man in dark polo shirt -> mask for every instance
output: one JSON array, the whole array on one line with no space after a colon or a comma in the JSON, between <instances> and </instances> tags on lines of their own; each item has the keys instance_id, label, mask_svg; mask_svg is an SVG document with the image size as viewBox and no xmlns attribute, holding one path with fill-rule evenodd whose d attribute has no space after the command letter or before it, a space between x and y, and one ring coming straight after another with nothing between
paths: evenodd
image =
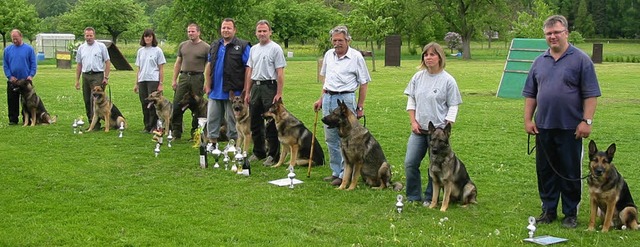
<instances>
[{"instance_id":1,"label":"man in dark polo shirt","mask_svg":"<svg viewBox=\"0 0 640 247\"><path fill-rule=\"evenodd\" d=\"M173 136L177 139L181 138L183 130L183 117L184 111L182 111L179 105L179 101L187 94L192 92L201 96L204 94L204 76L203 74L210 46L200 38L200 27L194 23L190 23L187 28L187 33L189 40L183 42L178 46L177 58L174 67L174 73L172 81L172 87L175 91L174 98L173 112L171 120L171 127ZM198 124L196 115L198 111L197 106L190 107L192 113L191 136L197 128Z\"/></svg>"},{"instance_id":2,"label":"man in dark polo shirt","mask_svg":"<svg viewBox=\"0 0 640 247\"><path fill-rule=\"evenodd\" d=\"M92 97L91 92L95 86L101 86L103 89L108 84L110 69L110 58L105 44L95 41L95 29L91 27L86 27L84 33L85 43L79 46L77 51L76 58L77 65L76 72L75 88L80 91L80 77L82 74L82 89L85 108L88 122L92 119L93 115ZM99 121L93 129L99 130L101 128Z\"/></svg>"},{"instance_id":3,"label":"man in dark polo shirt","mask_svg":"<svg viewBox=\"0 0 640 247\"><path fill-rule=\"evenodd\" d=\"M577 208L581 198L581 163L583 148L582 139L590 136L597 100L601 94L593 63L585 53L568 43L568 24L565 16L553 15L546 20L543 27L549 49L535 59L529 72L522 94L525 98L524 119L525 131L531 135L536 135L536 167L539 195L542 202L542 214L536 220L538 224L548 224L556 220L558 202L562 198L562 212L565 217L562 221L562 226L568 228L577 228ZM535 122L533 120L535 110Z\"/></svg>"}]
</instances>

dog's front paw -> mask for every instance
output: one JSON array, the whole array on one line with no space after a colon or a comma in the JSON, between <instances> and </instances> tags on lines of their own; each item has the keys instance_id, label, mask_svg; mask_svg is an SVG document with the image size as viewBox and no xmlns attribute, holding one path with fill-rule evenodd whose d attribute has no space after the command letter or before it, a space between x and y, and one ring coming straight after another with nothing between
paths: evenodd
<instances>
[{"instance_id":1,"label":"dog's front paw","mask_svg":"<svg viewBox=\"0 0 640 247\"><path fill-rule=\"evenodd\" d=\"M340 186L335 189L337 190L344 190L345 188L345 186Z\"/></svg>"},{"instance_id":2,"label":"dog's front paw","mask_svg":"<svg viewBox=\"0 0 640 247\"><path fill-rule=\"evenodd\" d=\"M437 207L437 203L431 203L429 207L431 209L433 209Z\"/></svg>"},{"instance_id":3,"label":"dog's front paw","mask_svg":"<svg viewBox=\"0 0 640 247\"><path fill-rule=\"evenodd\" d=\"M587 231L595 231L595 227L593 226L589 226L587 229Z\"/></svg>"}]
</instances>

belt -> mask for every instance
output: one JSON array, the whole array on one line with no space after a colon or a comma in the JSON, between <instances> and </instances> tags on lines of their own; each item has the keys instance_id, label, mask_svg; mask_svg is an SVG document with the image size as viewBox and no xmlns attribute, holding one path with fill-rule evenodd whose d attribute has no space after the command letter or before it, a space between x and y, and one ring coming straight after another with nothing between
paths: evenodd
<instances>
[{"instance_id":1,"label":"belt","mask_svg":"<svg viewBox=\"0 0 640 247\"><path fill-rule=\"evenodd\" d=\"M335 91L325 90L325 94L326 93L330 95L336 95L347 94L354 93L354 91L338 91L340 92Z\"/></svg>"},{"instance_id":2,"label":"belt","mask_svg":"<svg viewBox=\"0 0 640 247\"><path fill-rule=\"evenodd\" d=\"M83 74L96 74L105 73L102 71L86 71L88 72L83 72Z\"/></svg>"},{"instance_id":3,"label":"belt","mask_svg":"<svg viewBox=\"0 0 640 247\"><path fill-rule=\"evenodd\" d=\"M199 72L185 71L180 71L181 74L185 74L190 76L195 75L203 74L203 72Z\"/></svg>"},{"instance_id":4,"label":"belt","mask_svg":"<svg viewBox=\"0 0 640 247\"><path fill-rule=\"evenodd\" d=\"M253 80L253 83L256 85L272 85L276 84L276 80Z\"/></svg>"}]
</instances>

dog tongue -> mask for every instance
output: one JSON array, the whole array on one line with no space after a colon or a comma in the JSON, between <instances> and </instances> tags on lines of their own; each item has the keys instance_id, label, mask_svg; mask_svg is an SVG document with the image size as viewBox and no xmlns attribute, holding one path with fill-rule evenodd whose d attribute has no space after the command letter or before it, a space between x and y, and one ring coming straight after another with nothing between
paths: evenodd
<instances>
[{"instance_id":1,"label":"dog tongue","mask_svg":"<svg viewBox=\"0 0 640 247\"><path fill-rule=\"evenodd\" d=\"M151 106L153 105L153 102L150 102L147 106L148 109L152 107Z\"/></svg>"}]
</instances>

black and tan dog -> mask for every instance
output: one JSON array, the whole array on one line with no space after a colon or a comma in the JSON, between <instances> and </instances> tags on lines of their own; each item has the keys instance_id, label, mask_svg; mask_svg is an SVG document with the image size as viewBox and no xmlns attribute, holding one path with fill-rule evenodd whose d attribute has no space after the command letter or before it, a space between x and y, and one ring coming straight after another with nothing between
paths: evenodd
<instances>
[{"instance_id":1,"label":"black and tan dog","mask_svg":"<svg viewBox=\"0 0 640 247\"><path fill-rule=\"evenodd\" d=\"M638 214L637 207L634 202L627 184L612 162L616 148L615 143L609 146L606 152L598 151L596 144L592 139L589 144L589 157L590 161L589 166L590 174L587 179L590 197L590 218L588 230L595 230L596 215L600 214L603 221L602 232L607 232L611 226L619 229L623 226L627 229L638 229ZM606 213L602 216L600 210Z\"/></svg>"},{"instance_id":2,"label":"black and tan dog","mask_svg":"<svg viewBox=\"0 0 640 247\"><path fill-rule=\"evenodd\" d=\"M444 192L442 205L440 211L444 212L448 209L450 202L460 201L464 207L471 203L477 203L477 189L470 177L463 162L459 159L451 148L449 140L451 132L451 124L448 123L444 128L437 128L429 121L428 132L431 137L430 144L430 161L429 174L433 181L433 194L431 203L429 207L433 208L437 207L440 189L442 188Z\"/></svg>"},{"instance_id":3,"label":"black and tan dog","mask_svg":"<svg viewBox=\"0 0 640 247\"><path fill-rule=\"evenodd\" d=\"M151 108L151 106L154 106L158 118L162 120L164 133L165 135L168 133L171 122L171 118L173 110L173 106L171 102L167 98L163 96L163 91L153 91L144 101L148 103L146 108Z\"/></svg>"},{"instance_id":4,"label":"black and tan dog","mask_svg":"<svg viewBox=\"0 0 640 247\"><path fill-rule=\"evenodd\" d=\"M192 109L192 112L195 112L193 117L200 118L207 118L207 114L208 100L200 95L192 92L184 95L182 99L179 102L180 110L184 112L187 108ZM226 121L221 121L220 132L219 137L216 141L221 142L228 141L229 139L226 134ZM208 141L208 135L206 134L204 136L204 141ZM207 133L208 133L206 125L204 127L204 133Z\"/></svg>"},{"instance_id":5,"label":"black and tan dog","mask_svg":"<svg viewBox=\"0 0 640 247\"><path fill-rule=\"evenodd\" d=\"M104 120L105 124L105 132L109 132L110 128L118 129L121 125L125 128L127 128L125 119L120 111L106 96L105 92L101 86L96 86L92 89L93 111L93 115L89 129L86 131L92 131L100 120Z\"/></svg>"},{"instance_id":6,"label":"black and tan dog","mask_svg":"<svg viewBox=\"0 0 640 247\"><path fill-rule=\"evenodd\" d=\"M240 96L235 96L232 90L229 92L231 105L234 115L236 129L238 134L238 138L236 144L237 147L241 147L243 151L248 151L252 139L250 125L250 116L248 106L244 101L244 97L245 95L244 90Z\"/></svg>"},{"instance_id":7,"label":"black and tan dog","mask_svg":"<svg viewBox=\"0 0 640 247\"><path fill-rule=\"evenodd\" d=\"M403 185L398 182L393 183L391 180L391 166L387 161L383 151L379 143L368 130L359 123L356 116L343 101L337 100L339 106L333 110L330 114L322 118L322 122L329 128L337 128L341 141L341 149L345 164L344 173L344 177L341 184L338 189L344 189L351 190L355 189L357 185L357 181L361 175L365 183L372 187L381 189L393 186L394 190L398 191L402 189ZM349 188L346 187L350 183Z\"/></svg>"},{"instance_id":8,"label":"black and tan dog","mask_svg":"<svg viewBox=\"0 0 640 247\"><path fill-rule=\"evenodd\" d=\"M13 90L19 92L21 96L21 100L23 120L24 123L23 126L34 126L37 124L51 124L56 122L57 116L52 117L47 111L40 97L36 93L31 80L23 80L25 79L13 82Z\"/></svg>"},{"instance_id":9,"label":"black and tan dog","mask_svg":"<svg viewBox=\"0 0 640 247\"><path fill-rule=\"evenodd\" d=\"M278 139L282 145L279 161L274 167L278 167L283 164L288 153L291 152L290 167L297 165L307 165L312 151L313 153L312 164L316 166L324 165L324 154L322 148L309 129L298 119L289 112L281 101L278 101L270 107L263 115L273 118L278 132ZM311 146L313 141L313 147Z\"/></svg>"}]
</instances>

